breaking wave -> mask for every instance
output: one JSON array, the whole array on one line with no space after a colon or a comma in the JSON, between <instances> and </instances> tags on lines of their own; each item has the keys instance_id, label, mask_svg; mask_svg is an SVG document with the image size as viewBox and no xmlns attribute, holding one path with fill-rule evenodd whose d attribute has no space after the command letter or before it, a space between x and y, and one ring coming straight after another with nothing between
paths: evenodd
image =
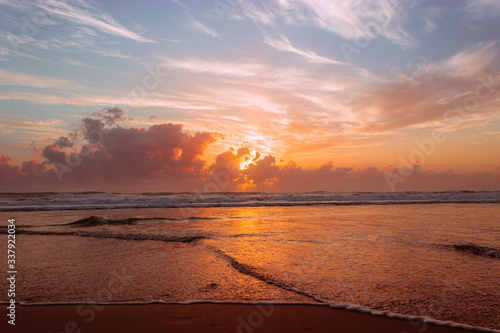
<instances>
[{"instance_id":1,"label":"breaking wave","mask_svg":"<svg viewBox=\"0 0 500 333\"><path fill-rule=\"evenodd\" d=\"M65 224L60 224L56 226L62 226L66 225L72 227L90 227L102 225L116 225L135 224L141 221L159 221L178 221L201 220L215 220L218 218L204 217L199 217L177 218L164 218L160 217L144 218L140 218L136 217L121 219L110 219L106 217L90 216L90 217L72 222Z\"/></svg>"},{"instance_id":2,"label":"breaking wave","mask_svg":"<svg viewBox=\"0 0 500 333\"><path fill-rule=\"evenodd\" d=\"M177 208L236 207L294 206L331 205L383 205L416 204L465 203L500 203L500 191L443 191L441 192L384 192L377 193L367 192L322 192L300 193L170 193L124 194L102 193L62 193L24 194L23 200L16 196L0 192L0 211L38 211L108 209L168 208Z\"/></svg>"},{"instance_id":3,"label":"breaking wave","mask_svg":"<svg viewBox=\"0 0 500 333\"><path fill-rule=\"evenodd\" d=\"M16 228L16 232L15 233L16 235L20 234L35 235L74 235L74 233L72 232L65 232L49 231L45 231L25 230ZM0 234L9 234L6 228L2 228L1 230L0 228Z\"/></svg>"},{"instance_id":4,"label":"breaking wave","mask_svg":"<svg viewBox=\"0 0 500 333\"><path fill-rule=\"evenodd\" d=\"M132 232L126 231L79 231L75 232L59 231L48 231L32 230L16 229L16 234L36 235L63 236L74 236L100 238L108 238L125 240L142 241L144 240L170 242L189 243L208 238L210 237L207 233L196 231L177 231L173 232L157 231ZM7 229L0 229L0 234L8 234Z\"/></svg>"},{"instance_id":5,"label":"breaking wave","mask_svg":"<svg viewBox=\"0 0 500 333\"><path fill-rule=\"evenodd\" d=\"M171 242L190 243L199 240L203 239L208 238L205 234L193 232L184 232L184 234L177 234L170 232L119 232L103 231L89 232L83 231L79 231L73 234L76 236L85 237L104 238L108 238L139 241L144 240Z\"/></svg>"},{"instance_id":6,"label":"breaking wave","mask_svg":"<svg viewBox=\"0 0 500 333\"><path fill-rule=\"evenodd\" d=\"M238 262L237 260L229 255L223 251L219 249L209 246L209 247L220 256L225 259L230 263L232 267L241 273L250 276L268 284L273 285L280 288L284 290L290 291L300 295L305 296L315 301L321 303L326 302L313 294L309 292L300 290L277 280L266 274L259 272L256 268L246 264Z\"/></svg>"},{"instance_id":7,"label":"breaking wave","mask_svg":"<svg viewBox=\"0 0 500 333\"><path fill-rule=\"evenodd\" d=\"M446 244L440 244L439 246L447 248L455 251L460 252L468 253L480 256L485 256L493 258L497 258L500 259L500 249L477 245L472 243L466 244L454 244L450 245Z\"/></svg>"}]
</instances>

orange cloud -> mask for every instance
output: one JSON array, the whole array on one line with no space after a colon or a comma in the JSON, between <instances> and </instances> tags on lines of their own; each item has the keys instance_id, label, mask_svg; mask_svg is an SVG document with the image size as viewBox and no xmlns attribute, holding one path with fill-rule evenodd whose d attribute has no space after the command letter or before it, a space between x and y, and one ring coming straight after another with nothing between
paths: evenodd
<instances>
[{"instance_id":1,"label":"orange cloud","mask_svg":"<svg viewBox=\"0 0 500 333\"><path fill-rule=\"evenodd\" d=\"M233 148L218 154L213 164L209 165L203 155L208 146L215 142L217 135L207 132L186 133L180 124L159 124L145 128L125 128L117 124L124 119L122 111L116 108L109 108L82 119L79 130L62 137L34 152L44 161L30 160L14 166L11 157L0 154L0 190L5 192L14 191L68 191L89 190L134 192L157 191L179 191L198 192L200 187L204 191L264 191L287 192L318 191L390 191L391 187L387 180L387 171L398 174L397 170L375 168L337 167L330 161L317 168L304 169L292 161L283 163L270 154L263 156L247 147ZM451 170L440 172L425 170L416 165L410 175L397 182L396 191L416 190L425 191L450 190L500 190L500 168L491 173L479 173L471 175L457 174Z\"/></svg>"}]
</instances>

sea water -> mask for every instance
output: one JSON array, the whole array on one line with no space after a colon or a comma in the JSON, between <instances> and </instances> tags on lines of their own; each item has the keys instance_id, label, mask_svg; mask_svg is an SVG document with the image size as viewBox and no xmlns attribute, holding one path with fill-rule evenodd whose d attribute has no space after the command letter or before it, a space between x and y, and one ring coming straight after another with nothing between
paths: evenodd
<instances>
[{"instance_id":1,"label":"sea water","mask_svg":"<svg viewBox=\"0 0 500 333\"><path fill-rule=\"evenodd\" d=\"M500 192L453 191L449 192L363 193L340 193L324 192L291 194L237 193L202 194L148 193L139 194L73 193L0 194L0 225L4 234L9 217L16 219L17 300L27 303L80 302L145 302L154 301L179 302L199 300L249 302L262 301L285 302L329 302L357 304L371 309L415 316L424 316L476 326L500 328L500 204ZM0 253L6 259L7 246L1 246ZM6 294L2 292L0 301L8 301Z\"/></svg>"}]
</instances>

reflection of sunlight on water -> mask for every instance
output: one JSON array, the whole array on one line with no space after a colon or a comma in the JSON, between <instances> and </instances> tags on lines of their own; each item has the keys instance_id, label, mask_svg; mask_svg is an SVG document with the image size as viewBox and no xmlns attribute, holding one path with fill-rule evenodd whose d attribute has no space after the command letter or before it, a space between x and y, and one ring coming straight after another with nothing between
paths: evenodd
<instances>
[{"instance_id":1,"label":"reflection of sunlight on water","mask_svg":"<svg viewBox=\"0 0 500 333\"><path fill-rule=\"evenodd\" d=\"M269 209L242 210L239 214L259 217L231 221L226 226L224 233L238 237L219 238L215 244L240 262L251 266L268 277L285 285L317 294L322 299L384 307L398 312L411 313L416 303L429 301L437 291L443 288L443 281L458 275L466 281L471 279L480 284L480 288L498 294L492 287L491 274L481 266L484 260L488 260L489 268L500 272L497 262L476 257L470 258L441 250L434 245L445 242L480 242L485 245L494 246L495 233L479 231L484 230L491 231L492 218L495 207L491 205L485 210L477 211L468 206L459 213L456 207L440 206L427 206L425 211L416 206L336 207ZM485 226L478 228L471 226L470 221L480 219ZM465 308L460 304L456 302L447 306ZM474 274L468 265L475 266L477 270ZM469 306L473 306L474 298L469 298ZM464 294L459 301L464 301Z\"/></svg>"},{"instance_id":2,"label":"reflection of sunlight on water","mask_svg":"<svg viewBox=\"0 0 500 333\"><path fill-rule=\"evenodd\" d=\"M160 299L182 301L196 299L229 300L279 300L310 301L306 298L257 279L234 268L228 258L232 258L247 269L279 284L314 294L322 299L358 304L413 315L420 304L428 304L446 290L446 281L455 281L463 287L456 299L447 300L445 310L432 316L458 321L465 315L472 324L476 319L485 322L499 319L478 311L478 294L483 308L493 308L500 297L496 279L500 272L500 260L457 252L437 244L475 244L498 248L498 205L442 205L373 206L257 207L197 209L192 220L177 219L183 215L177 209L151 209L65 212L59 221L55 212L18 212L18 219L26 221L47 219L45 223L66 223L94 215L118 219L133 217L150 217L173 218L178 220L150 220L124 225L105 225L89 228L52 227L57 231L103 231L131 233L156 232L179 234L201 233L209 238L190 243L87 238L72 236L24 236L31 241L22 243L26 276L24 293L35 300L42 301L48 296L57 301L80 301L81 294L90 299L105 272L122 267L144 280L117 300L143 300ZM54 292L52 285L66 292L69 296ZM55 281L64 281L61 288Z\"/></svg>"}]
</instances>

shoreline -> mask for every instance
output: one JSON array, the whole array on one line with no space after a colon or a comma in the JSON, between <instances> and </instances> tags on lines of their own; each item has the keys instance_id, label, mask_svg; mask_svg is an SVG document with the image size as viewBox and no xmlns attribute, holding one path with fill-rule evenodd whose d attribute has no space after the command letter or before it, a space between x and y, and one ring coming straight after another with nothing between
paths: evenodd
<instances>
[{"instance_id":1,"label":"shoreline","mask_svg":"<svg viewBox=\"0 0 500 333\"><path fill-rule=\"evenodd\" d=\"M159 331L178 332L236 332L240 333L261 332L292 332L296 331L319 332L328 332L419 333L500 332L493 329L472 326L451 322L444 322L424 317L405 316L385 311L377 311L350 304L288 303L262 302L252 303L197 301L175 303L155 301L140 303L27 303L16 304L16 326L7 324L6 302L2 302L2 322L0 326L2 332L52 332L56 333L103 332L155 332Z\"/></svg>"}]
</instances>

